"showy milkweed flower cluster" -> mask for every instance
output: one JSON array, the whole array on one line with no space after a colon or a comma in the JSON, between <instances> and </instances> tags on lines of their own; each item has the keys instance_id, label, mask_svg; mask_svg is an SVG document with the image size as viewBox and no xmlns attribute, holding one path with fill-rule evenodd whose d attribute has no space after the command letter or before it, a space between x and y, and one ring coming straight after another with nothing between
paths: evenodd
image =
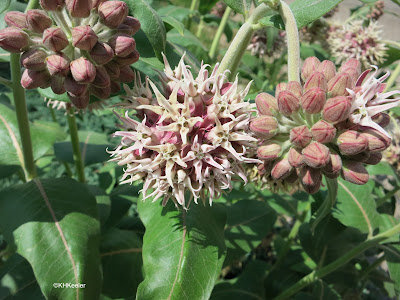
<instances>
[{"instance_id":1,"label":"showy milkweed flower cluster","mask_svg":"<svg viewBox=\"0 0 400 300\"><path fill-rule=\"evenodd\" d=\"M25 68L21 80L21 84L25 89L44 88L50 87L55 94L62 94L67 92L71 101L76 107L81 109L87 107L90 101L89 96L92 94L101 99L108 99L111 93L117 93L120 89L120 82L129 82L133 80L134 74L129 65L137 61L139 57L135 40L132 36L140 29L140 23L136 18L128 16L128 7L123 1L91 0L39 0L43 10L37 9L30 10L26 13L15 11L8 12L5 16L5 22L10 26L0 31L0 47L7 51L14 53L21 53L21 64Z\"/></svg>"},{"instance_id":2,"label":"showy milkweed flower cluster","mask_svg":"<svg viewBox=\"0 0 400 300\"><path fill-rule=\"evenodd\" d=\"M356 20L339 27L335 28L329 31L329 33L327 41L331 52L337 63L340 64L352 58L359 60L363 64L364 68L368 68L371 65L379 64L383 62L386 55L386 51L387 49L385 45L381 40L382 27L375 21L371 20L367 26L364 26L364 20Z\"/></svg>"},{"instance_id":3,"label":"showy milkweed flower cluster","mask_svg":"<svg viewBox=\"0 0 400 300\"><path fill-rule=\"evenodd\" d=\"M243 92L238 90L238 79L233 82L225 82L225 74L217 75L218 64L209 75L208 65L202 65L196 79L185 64L183 56L177 67L173 71L164 56L165 70L160 75L163 86L161 90L147 78L143 85L137 77L134 89L126 88L128 95L123 106L127 108L125 116L120 116L122 130L113 135L121 138L121 144L112 152L113 160L126 167L121 183L130 183L141 178L144 182L142 192L144 200L152 197L154 202L161 197L164 206L169 199L187 209L192 198L196 204L200 197L204 203L208 196L210 205L214 199L220 196L222 191L232 189L231 181L235 175L247 181L242 164L260 162L259 160L246 157L247 148L257 141L249 132L248 128L250 120L251 106L249 102L244 101L249 89L250 83ZM132 119L131 115L135 109L136 114Z\"/></svg>"},{"instance_id":4,"label":"showy milkweed flower cluster","mask_svg":"<svg viewBox=\"0 0 400 300\"><path fill-rule=\"evenodd\" d=\"M320 62L316 57L310 57L305 61L302 71L303 85L296 81L279 84L276 89L275 97L266 93L260 94L255 98L259 116L252 120L250 128L261 139L257 152L258 158L264 162L258 168L266 178L293 184L300 182L305 191L312 194L318 191L322 182L322 174L333 179L340 175L346 180L355 184L366 184L369 176L364 164L378 164L382 158L381 152L390 145L391 140L384 128L389 124L390 118L384 111L398 105L400 99L388 99L400 91L384 93L385 85L383 81L389 76L388 72L380 78L376 78L377 70L372 73L368 70L361 74L359 61L352 59L342 65L338 71L331 61Z\"/></svg>"}]
</instances>

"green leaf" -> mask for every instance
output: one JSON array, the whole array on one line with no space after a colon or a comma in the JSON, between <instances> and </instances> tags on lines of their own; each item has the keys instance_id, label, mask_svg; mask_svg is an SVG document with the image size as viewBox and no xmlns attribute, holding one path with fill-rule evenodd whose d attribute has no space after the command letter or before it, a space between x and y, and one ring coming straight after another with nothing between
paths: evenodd
<instances>
[{"instance_id":1,"label":"green leaf","mask_svg":"<svg viewBox=\"0 0 400 300\"><path fill-rule=\"evenodd\" d=\"M338 182L338 193L336 205L333 214L333 216L346 226L350 226L358 229L363 233L368 233L371 237L374 231L379 225L379 215L376 209L376 204L373 198L372 191L374 184L372 180L363 186L354 188L354 185L341 179Z\"/></svg>"},{"instance_id":2,"label":"green leaf","mask_svg":"<svg viewBox=\"0 0 400 300\"><path fill-rule=\"evenodd\" d=\"M216 204L211 207L193 203L188 211L178 211L171 200L164 208L159 202L151 204L151 201L140 201L138 205L139 215L146 228L143 240L143 262L145 278L138 288L137 299L208 299L221 270L225 255L225 249L223 229L225 224L225 211L220 205Z\"/></svg>"},{"instance_id":3,"label":"green leaf","mask_svg":"<svg viewBox=\"0 0 400 300\"><path fill-rule=\"evenodd\" d=\"M142 266L142 243L135 233L131 231L116 229L118 228L113 228L107 231L102 237L101 248L101 258L103 269L103 276L104 280L102 293L112 298L125 298L136 294L136 291L139 284L143 279L141 270ZM124 276L120 276L122 270Z\"/></svg>"},{"instance_id":4,"label":"green leaf","mask_svg":"<svg viewBox=\"0 0 400 300\"><path fill-rule=\"evenodd\" d=\"M265 299L265 292L263 284L264 279L269 266L266 262L259 260L251 261L246 265L243 271L240 276L234 279L218 283L215 287L210 298L212 300L227 300L260 299Z\"/></svg>"},{"instance_id":5,"label":"green leaf","mask_svg":"<svg viewBox=\"0 0 400 300\"><path fill-rule=\"evenodd\" d=\"M241 14L248 15L252 2L252 0L224 0L225 3L229 6L236 12Z\"/></svg>"},{"instance_id":6,"label":"green leaf","mask_svg":"<svg viewBox=\"0 0 400 300\"><path fill-rule=\"evenodd\" d=\"M99 254L99 241L100 229L97 214L96 201L85 186L71 179L36 179L28 183L11 187L0 192L0 230L4 235L9 245L15 247L18 253L27 259L33 269L36 278L43 293L47 299L98 299L101 287L100 259ZM86 284L86 288L74 289L70 288L62 289L53 287L53 283L79 283Z\"/></svg>"},{"instance_id":7,"label":"green leaf","mask_svg":"<svg viewBox=\"0 0 400 300\"><path fill-rule=\"evenodd\" d=\"M175 44L168 41L167 43L166 52L166 56L171 67L173 68L178 65L179 62L182 56L185 54L185 58L184 59L185 63L191 67L191 71L195 74L199 73L200 67L200 63L196 57L189 51L184 47L180 45Z\"/></svg>"},{"instance_id":8,"label":"green leaf","mask_svg":"<svg viewBox=\"0 0 400 300\"><path fill-rule=\"evenodd\" d=\"M385 250L384 250L388 266L391 279L393 280L395 284L395 288L398 294L400 294L400 245L392 245L385 247Z\"/></svg>"},{"instance_id":9,"label":"green leaf","mask_svg":"<svg viewBox=\"0 0 400 300\"><path fill-rule=\"evenodd\" d=\"M214 6L215 6L218 1L219 0L201 0L200 3L199 7L199 11L201 15L204 15L210 12Z\"/></svg>"},{"instance_id":10,"label":"green leaf","mask_svg":"<svg viewBox=\"0 0 400 300\"><path fill-rule=\"evenodd\" d=\"M179 21L183 23L188 19L192 12L189 8L171 5L167 5L167 6L162 7L159 9L157 11L160 16L172 16Z\"/></svg>"},{"instance_id":11,"label":"green leaf","mask_svg":"<svg viewBox=\"0 0 400 300\"><path fill-rule=\"evenodd\" d=\"M160 59L162 58L161 53L165 52L166 42L166 30L163 21L154 9L144 0L125 0L128 6L132 15L139 19L141 24L141 29L145 33L151 44L157 57Z\"/></svg>"},{"instance_id":12,"label":"green leaf","mask_svg":"<svg viewBox=\"0 0 400 300\"><path fill-rule=\"evenodd\" d=\"M230 264L233 260L238 259L256 248L260 244L262 240L272 229L277 217L274 211L266 202L254 200L241 200L232 205L227 212L227 224L225 230L225 240L228 250L225 264Z\"/></svg>"},{"instance_id":13,"label":"green leaf","mask_svg":"<svg viewBox=\"0 0 400 300\"><path fill-rule=\"evenodd\" d=\"M175 28L183 37L185 28L183 23L174 18L170 16L161 16L162 19L164 23L166 23L174 28Z\"/></svg>"},{"instance_id":14,"label":"green leaf","mask_svg":"<svg viewBox=\"0 0 400 300\"><path fill-rule=\"evenodd\" d=\"M301 28L309 24L318 19L331 10L344 0L297 0L290 4L290 7L295 17L297 23L297 27ZM259 21L262 24L266 26L272 26L276 27L280 29L284 29L284 23L280 15L272 15L264 18Z\"/></svg>"},{"instance_id":15,"label":"green leaf","mask_svg":"<svg viewBox=\"0 0 400 300\"><path fill-rule=\"evenodd\" d=\"M0 104L0 164L7 165L18 165L23 166L23 159L22 146L18 128L18 125L16 115L14 111L3 104ZM31 124L30 128L33 147L33 155L35 160L37 160L48 152L52 147L55 141L59 140L64 138L64 134L59 125L51 122L44 122L42 121Z\"/></svg>"},{"instance_id":16,"label":"green leaf","mask_svg":"<svg viewBox=\"0 0 400 300\"><path fill-rule=\"evenodd\" d=\"M205 51L207 51L208 50L200 40L194 35L189 31L186 28L184 31L184 35L180 34L177 30L172 30L167 33L167 35L168 41L172 42L172 43L180 45L187 48L191 46L193 46L201 49Z\"/></svg>"}]
</instances>

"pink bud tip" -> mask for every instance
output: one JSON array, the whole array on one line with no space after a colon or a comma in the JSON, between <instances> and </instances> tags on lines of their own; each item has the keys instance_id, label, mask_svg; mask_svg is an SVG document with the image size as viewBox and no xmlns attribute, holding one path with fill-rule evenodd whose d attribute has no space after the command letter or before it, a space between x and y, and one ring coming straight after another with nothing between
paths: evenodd
<instances>
[{"instance_id":1,"label":"pink bud tip","mask_svg":"<svg viewBox=\"0 0 400 300\"><path fill-rule=\"evenodd\" d=\"M368 140L368 150L372 152L379 152L383 151L390 146L391 142L391 139L385 135L374 129L370 128L369 129L363 130L361 134L364 137Z\"/></svg>"},{"instance_id":2,"label":"pink bud tip","mask_svg":"<svg viewBox=\"0 0 400 300\"><path fill-rule=\"evenodd\" d=\"M307 193L312 194L316 193L319 189L322 181L322 176L320 170L312 168L306 166L301 168L299 176L300 176L302 185L304 189Z\"/></svg>"},{"instance_id":3,"label":"pink bud tip","mask_svg":"<svg viewBox=\"0 0 400 300\"><path fill-rule=\"evenodd\" d=\"M342 168L342 160L339 154L335 153L336 152L331 151L330 155L330 159L328 163L325 167L322 168L323 173L329 178L333 179L338 177Z\"/></svg>"},{"instance_id":4,"label":"pink bud tip","mask_svg":"<svg viewBox=\"0 0 400 300\"><path fill-rule=\"evenodd\" d=\"M43 9L47 11L55 11L59 9L65 5L64 0L40 0L40 4Z\"/></svg>"},{"instance_id":5,"label":"pink bud tip","mask_svg":"<svg viewBox=\"0 0 400 300\"><path fill-rule=\"evenodd\" d=\"M86 0L65 0L65 3L67 8L69 12L72 17L83 18L85 18L89 16L92 8L92 1Z\"/></svg>"},{"instance_id":6,"label":"pink bud tip","mask_svg":"<svg viewBox=\"0 0 400 300\"><path fill-rule=\"evenodd\" d=\"M7 25L17 27L21 29L27 29L28 27L26 21L26 14L18 11L10 11L5 14L4 19Z\"/></svg>"},{"instance_id":7,"label":"pink bud tip","mask_svg":"<svg viewBox=\"0 0 400 300\"><path fill-rule=\"evenodd\" d=\"M271 116L278 110L278 106L276 98L271 95L267 93L261 93L256 96L255 100L257 108L260 114L263 115Z\"/></svg>"},{"instance_id":8,"label":"pink bud tip","mask_svg":"<svg viewBox=\"0 0 400 300\"><path fill-rule=\"evenodd\" d=\"M4 49L6 51L13 53L19 53L24 51L28 49L30 41L29 37L24 31L17 27L7 27L1 30L0 31L0 47Z\"/></svg>"},{"instance_id":9,"label":"pink bud tip","mask_svg":"<svg viewBox=\"0 0 400 300\"><path fill-rule=\"evenodd\" d=\"M299 148L303 148L308 145L311 141L312 137L312 135L310 131L307 126L303 125L301 126L295 127L290 130L290 141L294 146Z\"/></svg>"},{"instance_id":10,"label":"pink bud tip","mask_svg":"<svg viewBox=\"0 0 400 300\"><path fill-rule=\"evenodd\" d=\"M289 175L293 168L290 164L287 158L284 158L276 163L272 169L271 172L271 176L276 179L283 179Z\"/></svg>"},{"instance_id":11,"label":"pink bud tip","mask_svg":"<svg viewBox=\"0 0 400 300\"><path fill-rule=\"evenodd\" d=\"M323 143L328 143L332 141L335 138L336 134L336 128L331 124L323 120L320 120L312 126L311 131L313 139L318 142Z\"/></svg>"},{"instance_id":12,"label":"pink bud tip","mask_svg":"<svg viewBox=\"0 0 400 300\"><path fill-rule=\"evenodd\" d=\"M328 82L328 91L332 97L340 96L344 96L348 95L347 88L351 88L352 86L352 79L348 73L339 73Z\"/></svg>"},{"instance_id":13,"label":"pink bud tip","mask_svg":"<svg viewBox=\"0 0 400 300\"><path fill-rule=\"evenodd\" d=\"M125 66L121 68L120 69L120 74L118 78L120 82L124 83L128 83L132 82L135 78L135 74L131 67L129 66Z\"/></svg>"},{"instance_id":14,"label":"pink bud tip","mask_svg":"<svg viewBox=\"0 0 400 300\"><path fill-rule=\"evenodd\" d=\"M300 83L296 81L292 81L288 83L287 86L286 90L290 92L296 96L296 97L300 99L303 93L303 91L302 87Z\"/></svg>"},{"instance_id":15,"label":"pink bud tip","mask_svg":"<svg viewBox=\"0 0 400 300\"><path fill-rule=\"evenodd\" d=\"M21 77L21 85L26 89L33 89L41 87L45 85L49 82L50 78L50 75L47 70L37 71L26 69L23 73Z\"/></svg>"},{"instance_id":16,"label":"pink bud tip","mask_svg":"<svg viewBox=\"0 0 400 300\"><path fill-rule=\"evenodd\" d=\"M276 99L281 91L285 91L287 88L287 86L288 84L284 82L280 83L276 86L275 94Z\"/></svg>"},{"instance_id":17,"label":"pink bud tip","mask_svg":"<svg viewBox=\"0 0 400 300\"><path fill-rule=\"evenodd\" d=\"M89 83L93 81L96 75L96 69L94 65L87 59L83 57L81 57L71 62L70 66L71 72L73 77L78 83L85 84Z\"/></svg>"},{"instance_id":18,"label":"pink bud tip","mask_svg":"<svg viewBox=\"0 0 400 300\"><path fill-rule=\"evenodd\" d=\"M47 56L47 53L43 50L39 48L32 48L22 54L20 59L22 66L23 66L27 69L35 70L36 71L40 71L46 68L46 65L45 60Z\"/></svg>"},{"instance_id":19,"label":"pink bud tip","mask_svg":"<svg viewBox=\"0 0 400 300\"><path fill-rule=\"evenodd\" d=\"M294 148L290 148L289 152L288 153L288 159L290 164L295 168L299 168L305 165L304 158L300 150Z\"/></svg>"},{"instance_id":20,"label":"pink bud tip","mask_svg":"<svg viewBox=\"0 0 400 300\"><path fill-rule=\"evenodd\" d=\"M278 129L278 123L276 119L270 116L261 116L252 120L250 124L250 128L255 134L261 138L266 139L268 139L272 137L277 133Z\"/></svg>"},{"instance_id":21,"label":"pink bud tip","mask_svg":"<svg viewBox=\"0 0 400 300\"><path fill-rule=\"evenodd\" d=\"M305 84L304 85L304 92L305 92L313 88L318 88L324 91L328 90L327 89L327 81L323 73L317 72L313 72L308 78Z\"/></svg>"},{"instance_id":22,"label":"pink bud tip","mask_svg":"<svg viewBox=\"0 0 400 300\"><path fill-rule=\"evenodd\" d=\"M336 74L336 69L335 65L332 61L326 60L324 60L319 66L317 70L318 72L322 73L325 77L326 81L328 81L332 79Z\"/></svg>"},{"instance_id":23,"label":"pink bud tip","mask_svg":"<svg viewBox=\"0 0 400 300\"><path fill-rule=\"evenodd\" d=\"M354 155L359 153L367 149L368 147L368 142L367 138L362 135L360 134L362 133L352 130L348 130L339 135L337 142L340 152L344 155Z\"/></svg>"},{"instance_id":24,"label":"pink bud tip","mask_svg":"<svg viewBox=\"0 0 400 300\"><path fill-rule=\"evenodd\" d=\"M257 152L258 158L262 160L269 161L271 161L279 157L279 155L282 149L280 145L278 144L267 144L269 145L265 145L258 147Z\"/></svg>"},{"instance_id":25,"label":"pink bud tip","mask_svg":"<svg viewBox=\"0 0 400 300\"><path fill-rule=\"evenodd\" d=\"M95 44L90 53L90 55L94 62L98 64L103 65L111 61L114 55L114 51L110 48L112 47L105 43L99 42Z\"/></svg>"},{"instance_id":26,"label":"pink bud tip","mask_svg":"<svg viewBox=\"0 0 400 300\"><path fill-rule=\"evenodd\" d=\"M369 179L369 175L363 164L361 162L351 161L343 161L343 165L342 174L343 179L357 185L362 185L367 183Z\"/></svg>"},{"instance_id":27,"label":"pink bud tip","mask_svg":"<svg viewBox=\"0 0 400 300\"><path fill-rule=\"evenodd\" d=\"M313 114L319 113L322 109L325 103L326 97L326 93L321 89L317 88L313 88L309 90L301 97L301 105L304 111L308 113Z\"/></svg>"},{"instance_id":28,"label":"pink bud tip","mask_svg":"<svg viewBox=\"0 0 400 300\"><path fill-rule=\"evenodd\" d=\"M118 32L129 34L131 36L133 35L140 29L141 25L138 19L130 16L127 16L124 20L121 25L118 26Z\"/></svg>"},{"instance_id":29,"label":"pink bud tip","mask_svg":"<svg viewBox=\"0 0 400 300\"><path fill-rule=\"evenodd\" d=\"M301 74L302 79L305 81L315 72L316 72L320 64L320 62L318 58L314 57L308 57L304 62L302 69Z\"/></svg>"},{"instance_id":30,"label":"pink bud tip","mask_svg":"<svg viewBox=\"0 0 400 300\"><path fill-rule=\"evenodd\" d=\"M128 9L127 4L121 1L106 1L108 2L104 2L99 6L98 11L101 22L107 26L111 28L116 28L124 21L128 14Z\"/></svg>"},{"instance_id":31,"label":"pink bud tip","mask_svg":"<svg viewBox=\"0 0 400 300\"><path fill-rule=\"evenodd\" d=\"M344 70L348 68L352 68L356 69L358 73L361 73L361 62L356 59L353 58L349 60L340 67L339 72L343 72Z\"/></svg>"},{"instance_id":32,"label":"pink bud tip","mask_svg":"<svg viewBox=\"0 0 400 300\"><path fill-rule=\"evenodd\" d=\"M322 113L323 119L333 124L334 124L338 123L347 119L350 113L351 105L351 100L348 98L344 96L338 96L333 98L329 98L324 105Z\"/></svg>"},{"instance_id":33,"label":"pink bud tip","mask_svg":"<svg viewBox=\"0 0 400 300\"><path fill-rule=\"evenodd\" d=\"M279 110L283 114L287 116L291 115L293 112L297 112L299 110L300 106L300 102L298 98L295 95L288 91L284 91L280 92L277 100L278 104Z\"/></svg>"},{"instance_id":34,"label":"pink bud tip","mask_svg":"<svg viewBox=\"0 0 400 300\"><path fill-rule=\"evenodd\" d=\"M44 31L43 36L43 44L49 49L55 52L59 52L63 50L64 48L68 46L69 42L67 37L65 33L59 28L53 27L55 28L49 28Z\"/></svg>"},{"instance_id":35,"label":"pink bud tip","mask_svg":"<svg viewBox=\"0 0 400 300\"><path fill-rule=\"evenodd\" d=\"M304 156L304 160L307 165L314 168L320 168L327 165L330 159L330 152L328 148L324 145L318 142L313 142L305 148L302 152L303 156Z\"/></svg>"},{"instance_id":36,"label":"pink bud tip","mask_svg":"<svg viewBox=\"0 0 400 300\"><path fill-rule=\"evenodd\" d=\"M91 51L92 49L96 44L98 40L98 38L96 34L89 25L85 25L84 26L80 26L72 28L72 42L73 46L78 48L82 50Z\"/></svg>"},{"instance_id":37,"label":"pink bud tip","mask_svg":"<svg viewBox=\"0 0 400 300\"><path fill-rule=\"evenodd\" d=\"M26 20L28 27L28 29L33 31L37 33L43 33L47 28L51 27L53 23L52 21L47 15L45 11L36 9L32 9L34 10L29 10L26 15Z\"/></svg>"},{"instance_id":38,"label":"pink bud tip","mask_svg":"<svg viewBox=\"0 0 400 300\"><path fill-rule=\"evenodd\" d=\"M48 57L46 61L47 66L49 73L53 76L60 76L64 77L68 75L70 68L70 62L69 57L62 53L59 54L55 54Z\"/></svg>"},{"instance_id":39,"label":"pink bud tip","mask_svg":"<svg viewBox=\"0 0 400 300\"><path fill-rule=\"evenodd\" d=\"M136 43L134 39L130 36L125 34L120 34L113 36L109 41L109 45L111 46L114 51L115 55L122 57L126 57L128 55L136 48Z\"/></svg>"}]
</instances>

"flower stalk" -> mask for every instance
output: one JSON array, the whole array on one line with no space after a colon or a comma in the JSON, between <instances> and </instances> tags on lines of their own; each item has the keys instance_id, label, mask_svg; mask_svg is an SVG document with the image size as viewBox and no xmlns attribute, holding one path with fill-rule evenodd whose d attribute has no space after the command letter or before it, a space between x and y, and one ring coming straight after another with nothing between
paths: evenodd
<instances>
[{"instance_id":1,"label":"flower stalk","mask_svg":"<svg viewBox=\"0 0 400 300\"><path fill-rule=\"evenodd\" d=\"M76 168L77 177L80 182L84 183L85 181L84 165L79 142L78 131L76 122L75 113L73 108L71 108L67 114L67 117L70 134L73 152L73 156Z\"/></svg>"},{"instance_id":2,"label":"flower stalk","mask_svg":"<svg viewBox=\"0 0 400 300\"><path fill-rule=\"evenodd\" d=\"M384 241L388 239L394 235L400 233L400 224L399 224L384 232L366 240L336 260L329 264L319 269L312 272L304 277L281 294L277 296L274 300L280 300L289 299L293 295L314 282L319 279L321 279L326 276L335 271L346 264L354 258L361 254L368 249L375 246Z\"/></svg>"},{"instance_id":3,"label":"flower stalk","mask_svg":"<svg viewBox=\"0 0 400 300\"><path fill-rule=\"evenodd\" d=\"M216 57L216 55L219 44L222 34L224 31L232 9L228 6L225 11L218 28L215 36L212 43L209 54L210 57L213 61Z\"/></svg>"},{"instance_id":4,"label":"flower stalk","mask_svg":"<svg viewBox=\"0 0 400 300\"><path fill-rule=\"evenodd\" d=\"M37 176L35 163L34 163L32 142L31 139L28 115L26 104L25 93L24 89L20 83L21 78L20 55L19 53L11 53L10 58L11 76L13 84L12 87L14 99L14 103L15 107L18 124L19 131L22 145L22 149L24 158L24 163L23 167L25 175L27 181L31 180Z\"/></svg>"}]
</instances>

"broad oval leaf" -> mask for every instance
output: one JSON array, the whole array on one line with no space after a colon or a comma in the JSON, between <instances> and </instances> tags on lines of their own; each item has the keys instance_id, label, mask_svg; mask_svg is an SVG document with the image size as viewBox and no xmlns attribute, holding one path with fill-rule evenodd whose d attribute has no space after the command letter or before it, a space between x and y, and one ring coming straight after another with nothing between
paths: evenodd
<instances>
[{"instance_id":1,"label":"broad oval leaf","mask_svg":"<svg viewBox=\"0 0 400 300\"><path fill-rule=\"evenodd\" d=\"M376 209L376 204L373 198L372 191L374 183L371 179L365 186L357 186L341 179L338 182L338 190L337 201L333 212L333 216L346 226L350 226L358 229L363 233L368 233L369 237L373 235L374 231L379 225L379 215Z\"/></svg>"},{"instance_id":2,"label":"broad oval leaf","mask_svg":"<svg viewBox=\"0 0 400 300\"><path fill-rule=\"evenodd\" d=\"M137 299L188 299L204 300L209 298L212 290L220 272L225 256L225 249L223 228L225 224L225 210L217 204L210 207L192 203L188 211L179 211L170 200L164 209L160 203L155 203L139 201L138 208L139 215L146 228L143 240L143 262L145 278L138 288Z\"/></svg>"},{"instance_id":3,"label":"broad oval leaf","mask_svg":"<svg viewBox=\"0 0 400 300\"><path fill-rule=\"evenodd\" d=\"M297 23L297 27L301 28L309 24L318 19L331 10L344 0L297 0L290 4L290 7L295 17ZM280 29L285 29L284 23L280 15L272 15L261 19L259 22L264 25L269 26L274 26Z\"/></svg>"},{"instance_id":4,"label":"broad oval leaf","mask_svg":"<svg viewBox=\"0 0 400 300\"><path fill-rule=\"evenodd\" d=\"M252 2L252 0L224 0L224 2L236 12L241 14L248 15Z\"/></svg>"},{"instance_id":5,"label":"broad oval leaf","mask_svg":"<svg viewBox=\"0 0 400 300\"><path fill-rule=\"evenodd\" d=\"M163 22L169 25L173 28L177 30L183 37L184 33L185 28L183 23L171 16L161 16Z\"/></svg>"},{"instance_id":6,"label":"broad oval leaf","mask_svg":"<svg viewBox=\"0 0 400 300\"><path fill-rule=\"evenodd\" d=\"M166 30L163 21L154 9L144 0L125 0L133 16L139 19L141 24L141 28L146 35L150 42L158 58L160 59L162 58L161 53L165 52L166 42Z\"/></svg>"},{"instance_id":7,"label":"broad oval leaf","mask_svg":"<svg viewBox=\"0 0 400 300\"><path fill-rule=\"evenodd\" d=\"M32 267L37 281L43 293L47 299L98 299L101 288L101 281L99 247L100 226L97 217L96 201L85 186L71 179L36 179L28 183L11 187L0 192L0 231L4 234L9 245L14 246L19 254L26 258ZM53 283L87 284L85 288L54 288Z\"/></svg>"}]
</instances>

